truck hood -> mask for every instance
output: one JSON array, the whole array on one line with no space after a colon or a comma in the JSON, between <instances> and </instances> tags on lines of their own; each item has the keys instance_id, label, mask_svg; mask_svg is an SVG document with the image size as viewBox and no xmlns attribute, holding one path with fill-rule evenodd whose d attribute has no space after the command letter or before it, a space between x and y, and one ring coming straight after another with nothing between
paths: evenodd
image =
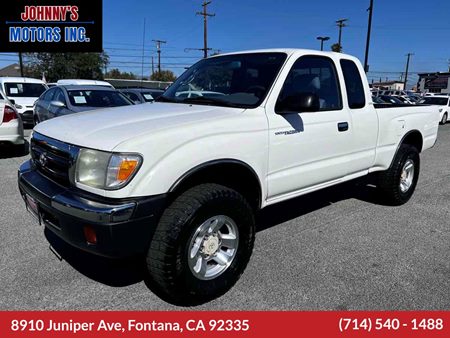
<instances>
[{"instance_id":1,"label":"truck hood","mask_svg":"<svg viewBox=\"0 0 450 338\"><path fill-rule=\"evenodd\" d=\"M233 114L239 114L245 110L241 108L235 108L212 106L169 103L148 103L144 104L110 108L73 114L52 119L39 124L33 130L48 137L71 144L84 147L108 151L112 151L118 145L132 138L138 137L142 134L148 134L171 128L176 128L202 122L224 118Z\"/></svg>"}]
</instances>

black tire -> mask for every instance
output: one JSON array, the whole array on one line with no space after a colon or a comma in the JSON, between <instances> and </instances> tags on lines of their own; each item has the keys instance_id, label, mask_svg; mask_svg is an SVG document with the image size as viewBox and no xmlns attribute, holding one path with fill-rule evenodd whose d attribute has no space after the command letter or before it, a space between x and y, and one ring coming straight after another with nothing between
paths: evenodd
<instances>
[{"instance_id":1,"label":"black tire","mask_svg":"<svg viewBox=\"0 0 450 338\"><path fill-rule=\"evenodd\" d=\"M156 288L158 296L171 303L184 306L201 304L223 295L235 284L245 270L253 249L255 234L255 223L253 210L241 194L229 188L215 184L202 184L186 191L177 198L163 213L150 244L146 259L150 281ZM223 273L211 280L203 280L194 275L188 263L188 254L191 241L198 227L214 215L224 215L233 220L238 230L238 243L235 256Z\"/></svg>"},{"instance_id":2,"label":"black tire","mask_svg":"<svg viewBox=\"0 0 450 338\"><path fill-rule=\"evenodd\" d=\"M414 147L406 144L402 144L399 149L389 169L380 173L378 177L378 187L381 191L383 195L383 200L390 205L401 205L407 202L413 194L418 181L420 166L420 159L418 150ZM408 161L410 164L412 161L414 171L412 177L412 181L409 187L405 192L400 186L403 169Z\"/></svg>"},{"instance_id":3,"label":"black tire","mask_svg":"<svg viewBox=\"0 0 450 338\"><path fill-rule=\"evenodd\" d=\"M441 125L444 125L447 121L447 113L446 111L443 115L442 120L440 122Z\"/></svg>"}]
</instances>

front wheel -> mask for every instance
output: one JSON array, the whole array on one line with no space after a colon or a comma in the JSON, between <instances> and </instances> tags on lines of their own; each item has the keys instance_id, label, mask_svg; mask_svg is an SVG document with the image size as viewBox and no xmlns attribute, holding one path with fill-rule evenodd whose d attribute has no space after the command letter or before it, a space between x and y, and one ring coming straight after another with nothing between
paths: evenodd
<instances>
[{"instance_id":1,"label":"front wheel","mask_svg":"<svg viewBox=\"0 0 450 338\"><path fill-rule=\"evenodd\" d=\"M389 169L379 174L378 181L378 186L382 192L384 199L388 205L401 205L407 202L413 194L418 180L420 168L420 159L418 150L414 146L402 144L400 147Z\"/></svg>"},{"instance_id":2,"label":"front wheel","mask_svg":"<svg viewBox=\"0 0 450 338\"><path fill-rule=\"evenodd\" d=\"M442 120L440 122L441 125L443 125L447 122L447 118L448 118L447 112L446 111L443 115Z\"/></svg>"},{"instance_id":3,"label":"front wheel","mask_svg":"<svg viewBox=\"0 0 450 338\"><path fill-rule=\"evenodd\" d=\"M253 210L243 196L231 189L217 184L202 184L188 190L178 197L164 212L158 225L150 245L146 260L150 279L156 285L161 297L169 302L180 305L194 305L203 303L218 297L230 289L236 282L243 272L250 258L253 248L255 233L255 224Z\"/></svg>"}]
</instances>

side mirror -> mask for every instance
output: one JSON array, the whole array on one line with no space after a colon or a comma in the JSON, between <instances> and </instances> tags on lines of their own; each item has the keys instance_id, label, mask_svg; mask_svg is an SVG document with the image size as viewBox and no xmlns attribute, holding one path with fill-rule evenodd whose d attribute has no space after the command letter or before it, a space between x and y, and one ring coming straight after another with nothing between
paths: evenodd
<instances>
[{"instance_id":1,"label":"side mirror","mask_svg":"<svg viewBox=\"0 0 450 338\"><path fill-rule=\"evenodd\" d=\"M313 93L297 93L287 97L277 104L277 114L286 114L294 112L316 112L320 110L320 100L318 95Z\"/></svg>"},{"instance_id":2,"label":"side mirror","mask_svg":"<svg viewBox=\"0 0 450 338\"><path fill-rule=\"evenodd\" d=\"M66 106L63 102L59 101L52 101L49 103L53 106L61 108Z\"/></svg>"},{"instance_id":3,"label":"side mirror","mask_svg":"<svg viewBox=\"0 0 450 338\"><path fill-rule=\"evenodd\" d=\"M10 99L8 100L12 103L11 104L15 105L15 100L14 99Z\"/></svg>"}]
</instances>

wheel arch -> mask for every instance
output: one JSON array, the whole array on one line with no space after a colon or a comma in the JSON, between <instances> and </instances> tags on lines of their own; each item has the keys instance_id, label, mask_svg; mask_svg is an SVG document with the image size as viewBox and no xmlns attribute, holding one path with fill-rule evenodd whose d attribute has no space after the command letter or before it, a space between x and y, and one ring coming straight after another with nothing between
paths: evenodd
<instances>
[{"instance_id":1,"label":"wheel arch","mask_svg":"<svg viewBox=\"0 0 450 338\"><path fill-rule=\"evenodd\" d=\"M413 146L417 149L419 153L421 153L423 145L423 137L420 131L418 130L412 130L408 132L402 137L402 138L399 143L392 159L389 167L392 167L393 164L395 159L396 158L401 146L405 144Z\"/></svg>"},{"instance_id":2,"label":"wheel arch","mask_svg":"<svg viewBox=\"0 0 450 338\"><path fill-rule=\"evenodd\" d=\"M262 191L262 185L258 176L254 169L248 164L242 161L234 159L225 158L210 161L203 163L192 168L179 177L173 184L168 191L170 200L188 189L198 184L207 183L215 183L220 184L235 190L242 194L248 201L255 210L260 210L263 196Z\"/></svg>"}]
</instances>

